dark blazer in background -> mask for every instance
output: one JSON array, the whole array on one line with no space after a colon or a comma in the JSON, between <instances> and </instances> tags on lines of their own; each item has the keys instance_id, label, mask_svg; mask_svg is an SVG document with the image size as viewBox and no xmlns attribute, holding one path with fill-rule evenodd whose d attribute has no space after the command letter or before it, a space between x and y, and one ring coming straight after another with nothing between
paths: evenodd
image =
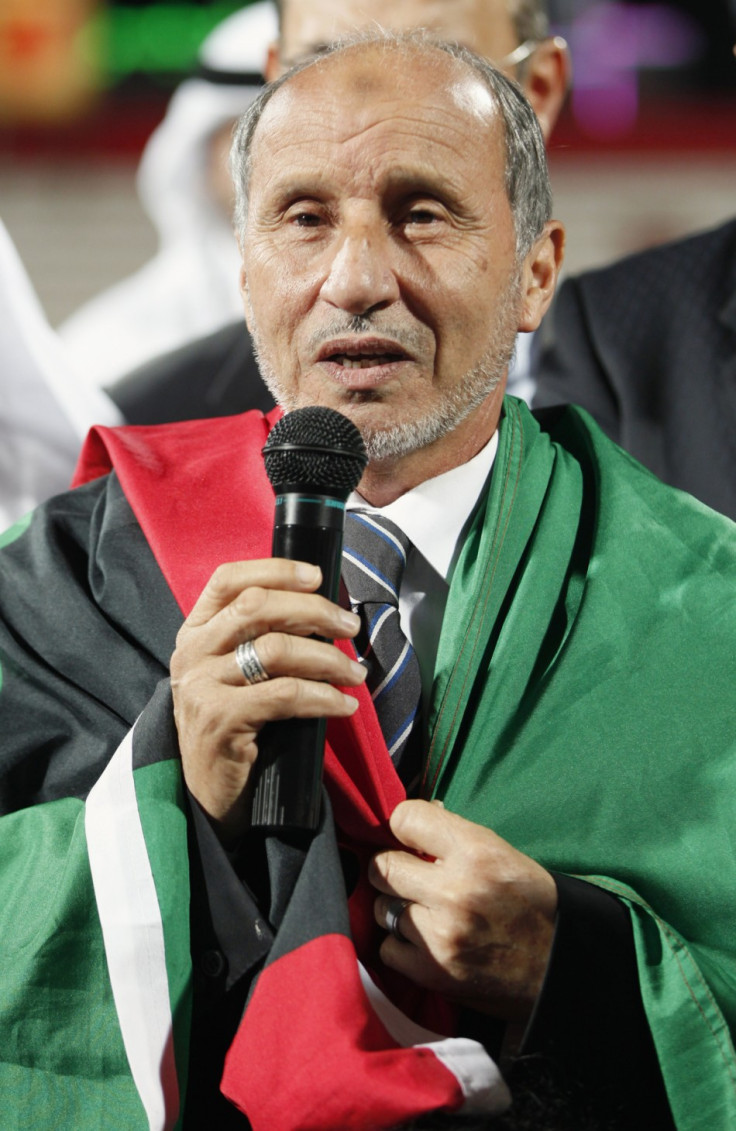
<instances>
[{"instance_id":1,"label":"dark blazer in background","mask_svg":"<svg viewBox=\"0 0 736 1131\"><path fill-rule=\"evenodd\" d=\"M129 424L152 424L236 414L250 409L271 410L275 402L262 380L253 351L252 342L244 320L240 319L226 327L146 363L118 381L107 390Z\"/></svg>"},{"instance_id":2,"label":"dark blazer in background","mask_svg":"<svg viewBox=\"0 0 736 1131\"><path fill-rule=\"evenodd\" d=\"M573 402L587 409L614 440L667 482L686 491L736 520L736 219L715 229L631 256L608 267L567 279L562 285L551 310L536 337L533 369L538 381L534 408Z\"/></svg>"}]
</instances>

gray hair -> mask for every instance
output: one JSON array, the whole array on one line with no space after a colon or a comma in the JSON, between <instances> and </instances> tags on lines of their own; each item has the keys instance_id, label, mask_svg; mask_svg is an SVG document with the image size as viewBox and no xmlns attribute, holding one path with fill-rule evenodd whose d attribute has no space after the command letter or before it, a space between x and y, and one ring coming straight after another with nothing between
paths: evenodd
<instances>
[{"instance_id":1,"label":"gray hair","mask_svg":"<svg viewBox=\"0 0 736 1131\"><path fill-rule=\"evenodd\" d=\"M252 143L265 108L277 91L299 73L309 68L323 66L325 59L362 45L379 45L388 50L396 49L429 53L439 49L469 68L488 90L503 119L505 138L505 186L515 225L517 260L522 261L552 215L552 196L543 137L535 113L518 86L484 59L464 47L434 39L422 30L402 33L382 32L358 33L337 41L316 56L302 61L264 88L240 119L235 129L230 161L236 196L234 218L241 240L245 235L251 167Z\"/></svg>"}]
</instances>

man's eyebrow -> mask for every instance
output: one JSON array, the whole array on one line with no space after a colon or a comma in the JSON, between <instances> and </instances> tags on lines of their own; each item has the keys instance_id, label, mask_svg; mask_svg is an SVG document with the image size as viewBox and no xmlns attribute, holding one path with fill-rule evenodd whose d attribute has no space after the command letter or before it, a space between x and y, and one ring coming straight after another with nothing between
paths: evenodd
<instances>
[{"instance_id":1,"label":"man's eyebrow","mask_svg":"<svg viewBox=\"0 0 736 1131\"><path fill-rule=\"evenodd\" d=\"M323 198L325 194L324 180L318 170L311 174L295 174L291 172L286 172L282 179L274 178L271 183L268 190L268 198L269 202L280 206L292 200L312 198Z\"/></svg>"},{"instance_id":2,"label":"man's eyebrow","mask_svg":"<svg viewBox=\"0 0 736 1131\"><path fill-rule=\"evenodd\" d=\"M432 167L424 169L406 169L398 168L389 172L384 185L384 193L391 199L399 200L403 198L420 197L425 196L434 198L462 214L466 210L460 193L446 176L439 175Z\"/></svg>"}]
</instances>

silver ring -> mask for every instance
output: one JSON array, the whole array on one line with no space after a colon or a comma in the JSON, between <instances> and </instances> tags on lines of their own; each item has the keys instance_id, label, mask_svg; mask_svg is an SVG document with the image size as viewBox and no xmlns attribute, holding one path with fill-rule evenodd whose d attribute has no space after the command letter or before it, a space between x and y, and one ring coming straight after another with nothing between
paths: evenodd
<instances>
[{"instance_id":1,"label":"silver ring","mask_svg":"<svg viewBox=\"0 0 736 1131\"><path fill-rule=\"evenodd\" d=\"M396 898L391 901L388 906L386 911L385 920L386 930L396 939L403 942L407 942L406 936L400 931L400 923L401 917L406 908L411 904L411 900Z\"/></svg>"},{"instance_id":2,"label":"silver ring","mask_svg":"<svg viewBox=\"0 0 736 1131\"><path fill-rule=\"evenodd\" d=\"M253 640L248 641L238 644L235 650L235 658L247 686L265 681L270 678L258 655Z\"/></svg>"}]
</instances>

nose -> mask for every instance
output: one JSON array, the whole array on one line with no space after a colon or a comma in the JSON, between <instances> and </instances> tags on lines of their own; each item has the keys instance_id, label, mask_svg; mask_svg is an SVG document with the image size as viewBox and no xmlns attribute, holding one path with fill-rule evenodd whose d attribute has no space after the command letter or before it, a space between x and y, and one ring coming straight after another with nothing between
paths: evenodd
<instances>
[{"instance_id":1,"label":"nose","mask_svg":"<svg viewBox=\"0 0 736 1131\"><path fill-rule=\"evenodd\" d=\"M320 291L322 299L334 306L353 315L362 315L373 309L384 307L395 301L399 295L398 282L390 261L390 238L380 223L353 223L342 230L333 248L328 273Z\"/></svg>"}]
</instances>

